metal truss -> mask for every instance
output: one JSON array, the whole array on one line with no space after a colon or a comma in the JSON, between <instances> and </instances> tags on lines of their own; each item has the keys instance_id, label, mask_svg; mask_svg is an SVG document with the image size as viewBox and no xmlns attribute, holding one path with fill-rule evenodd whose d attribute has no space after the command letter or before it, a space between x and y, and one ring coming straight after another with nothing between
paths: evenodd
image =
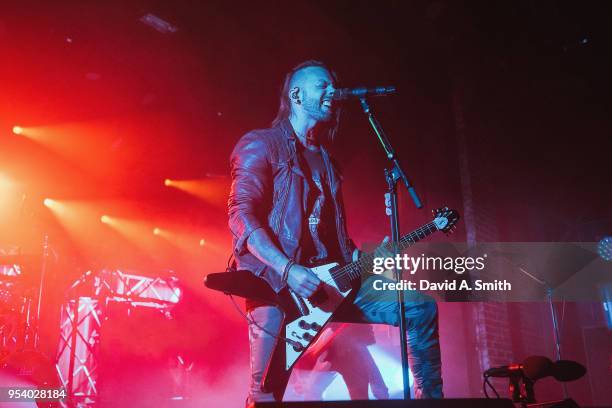
<instances>
[{"instance_id":1,"label":"metal truss","mask_svg":"<svg viewBox=\"0 0 612 408\"><path fill-rule=\"evenodd\" d=\"M79 297L63 303L61 311L59 348L56 367L62 384L69 394L71 402L70 406L85 406L94 402L98 392L96 385L98 367L97 352L99 348L101 327L103 316L103 310L98 299L87 297Z\"/></svg>"},{"instance_id":2,"label":"metal truss","mask_svg":"<svg viewBox=\"0 0 612 408\"><path fill-rule=\"evenodd\" d=\"M60 327L60 340L56 366L59 377L69 396L64 407L89 407L96 403L98 392L97 384L99 363L98 358L100 346L102 325L106 318L106 309L109 302L125 302L134 307L154 308L167 315L175 304L180 300L181 292L176 278L145 277L134 273L117 270L105 269L95 273L88 271L72 285L67 296L68 300L62 305Z\"/></svg>"}]
</instances>

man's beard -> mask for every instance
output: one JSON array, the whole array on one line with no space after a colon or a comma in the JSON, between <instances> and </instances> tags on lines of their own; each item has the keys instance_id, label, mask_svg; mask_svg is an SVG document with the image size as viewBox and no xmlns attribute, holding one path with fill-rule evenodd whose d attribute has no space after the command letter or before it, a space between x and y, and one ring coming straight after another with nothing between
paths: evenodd
<instances>
[{"instance_id":1,"label":"man's beard","mask_svg":"<svg viewBox=\"0 0 612 408\"><path fill-rule=\"evenodd\" d=\"M333 117L333 113L332 109L325 109L322 104L321 101L314 98L305 97L303 102L304 106L304 110L315 120L325 122L330 121Z\"/></svg>"}]
</instances>

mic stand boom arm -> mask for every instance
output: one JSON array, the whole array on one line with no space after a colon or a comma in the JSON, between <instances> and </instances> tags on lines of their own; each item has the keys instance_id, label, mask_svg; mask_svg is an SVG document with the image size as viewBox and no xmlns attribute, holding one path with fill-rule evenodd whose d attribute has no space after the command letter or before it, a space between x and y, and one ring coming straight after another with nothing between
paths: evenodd
<instances>
[{"instance_id":1,"label":"mic stand boom arm","mask_svg":"<svg viewBox=\"0 0 612 408\"><path fill-rule=\"evenodd\" d=\"M397 252L400 236L397 188L397 182L401 179L409 192L415 205L418 209L422 208L422 204L415 190L410 184L408 179L401 167L389 140L371 110L365 97L360 97L361 106L368 119L369 122L382 146L386 153L388 159L392 162L392 166L391 170L385 168L385 177L388 187L388 191L385 195L386 214L390 217L391 235L393 246ZM401 357L403 380L403 395L405 400L410 400L409 371L407 348L407 341L404 296L403 291L399 290L397 294ZM397 282L401 282L401 270L396 268L394 271L394 277Z\"/></svg>"},{"instance_id":2,"label":"mic stand boom arm","mask_svg":"<svg viewBox=\"0 0 612 408\"><path fill-rule=\"evenodd\" d=\"M367 117L369 122L382 146L388 158L393 164L392 172L396 173L396 178L401 178L413 201L417 209L422 209L422 203L415 190L410 183L405 173L401 167L390 142L380 124L373 114L365 97L363 97L359 99L363 110Z\"/></svg>"}]
</instances>

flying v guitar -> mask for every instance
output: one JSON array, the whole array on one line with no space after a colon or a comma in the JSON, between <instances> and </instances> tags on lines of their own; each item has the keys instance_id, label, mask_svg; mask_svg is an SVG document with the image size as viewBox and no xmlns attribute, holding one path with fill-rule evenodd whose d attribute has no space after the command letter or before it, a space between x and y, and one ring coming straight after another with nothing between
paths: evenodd
<instances>
[{"instance_id":1,"label":"flying v guitar","mask_svg":"<svg viewBox=\"0 0 612 408\"><path fill-rule=\"evenodd\" d=\"M344 300L354 291L355 285L366 274L371 273L371 267L375 253L364 255L357 261L343 265L333 263L311 268L323 284L310 298L302 298L286 287L276 294L264 280L247 271L238 271L208 274L204 282L207 287L229 294L261 301L279 306L284 311L284 336L282 330L279 336L285 343L284 349L277 346L271 360L276 362L284 360L282 369L287 379L291 369L299 358L317 338ZM386 249L392 252L399 252L437 231L448 232L454 229L459 217L457 211L446 208L433 210L435 219L401 238L396 250L393 243L386 244ZM271 385L269 381L271 376L267 375L271 369L269 365L264 382L264 389ZM282 360L280 354L286 355Z\"/></svg>"}]
</instances>

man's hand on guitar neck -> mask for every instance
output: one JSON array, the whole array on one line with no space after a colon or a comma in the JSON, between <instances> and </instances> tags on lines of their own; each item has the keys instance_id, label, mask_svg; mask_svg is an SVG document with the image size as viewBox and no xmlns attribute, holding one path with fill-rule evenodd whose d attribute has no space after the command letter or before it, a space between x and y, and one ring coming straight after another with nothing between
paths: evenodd
<instances>
[{"instance_id":1,"label":"man's hand on guitar neck","mask_svg":"<svg viewBox=\"0 0 612 408\"><path fill-rule=\"evenodd\" d=\"M304 298L310 297L317 289L321 283L320 279L308 268L298 264L293 264L290 268L287 275L287 283L290 289L294 291L298 295Z\"/></svg>"},{"instance_id":2,"label":"man's hand on guitar neck","mask_svg":"<svg viewBox=\"0 0 612 408\"><path fill-rule=\"evenodd\" d=\"M392 250L388 248L390 239L389 236L385 236L381 243L376 249L374 253L376 257L382 257L384 258L389 257L393 257L395 256L393 251Z\"/></svg>"}]
</instances>

